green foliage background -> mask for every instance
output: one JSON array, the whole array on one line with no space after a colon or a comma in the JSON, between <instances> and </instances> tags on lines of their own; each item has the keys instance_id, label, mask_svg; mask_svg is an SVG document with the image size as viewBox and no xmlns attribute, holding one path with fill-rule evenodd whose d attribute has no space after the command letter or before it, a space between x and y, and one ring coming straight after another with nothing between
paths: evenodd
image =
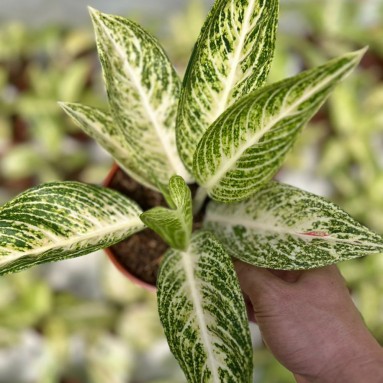
<instances>
[{"instance_id":1,"label":"green foliage background","mask_svg":"<svg viewBox=\"0 0 383 383\"><path fill-rule=\"evenodd\" d=\"M41 267L0 279L0 382L67 383L183 382L183 376L168 352L156 310L155 296L126 281L105 258L103 253ZM321 63L328 58L369 45L369 50L358 71L343 84L304 132L278 178L327 197L336 203L358 220L383 235L383 6L379 1L335 0L308 1L300 0L282 1L280 32L277 38L277 50L270 80L275 81ZM0 204L30 186L43 182L67 179L99 183L106 175L113 161L73 125L56 104L57 100L74 101L101 107L106 103L90 23L87 28L70 30L60 27L49 27L31 30L21 24L5 24L0 27ZM383 345L383 256L371 256L340 265L354 299L372 332ZM184 71L192 47L206 14L204 7L196 1L181 15L169 15L164 29L159 20L141 19L142 25L159 37L180 73ZM264 348L254 325L255 383L288 383L293 381L292 376L276 362Z\"/></svg>"}]
</instances>

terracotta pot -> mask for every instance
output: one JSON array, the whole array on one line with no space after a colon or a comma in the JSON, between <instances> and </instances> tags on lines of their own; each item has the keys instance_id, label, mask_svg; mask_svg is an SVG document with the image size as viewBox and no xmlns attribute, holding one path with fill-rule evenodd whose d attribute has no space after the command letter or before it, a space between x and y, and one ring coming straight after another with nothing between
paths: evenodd
<instances>
[{"instance_id":1,"label":"terracotta pot","mask_svg":"<svg viewBox=\"0 0 383 383\"><path fill-rule=\"evenodd\" d=\"M107 248L104 250L111 261L119 271L134 283L150 291L156 291L156 287L154 284L150 284L144 281L131 273L120 261L116 256L112 248ZM103 186L108 187L112 185L115 178L116 174L120 169L118 165L114 164L106 178L103 183ZM249 299L245 296L245 301L247 309L248 315L250 321L255 322L254 314ZM200 227L202 220L203 213L197 218L197 223L194 223L194 230ZM196 189L192 185L192 193L194 193ZM157 234L153 234L153 236Z\"/></svg>"},{"instance_id":2,"label":"terracotta pot","mask_svg":"<svg viewBox=\"0 0 383 383\"><path fill-rule=\"evenodd\" d=\"M134 283L150 291L156 291L156 286L148 283L142 280L131 273L120 261L116 256L112 248L106 248L104 250L108 257L118 270L125 276ZM108 187L112 184L117 172L121 168L116 164L114 164L104 181L102 186Z\"/></svg>"},{"instance_id":3,"label":"terracotta pot","mask_svg":"<svg viewBox=\"0 0 383 383\"><path fill-rule=\"evenodd\" d=\"M156 286L155 286L144 281L136 277L127 270L119 261L115 256L114 253L111 248L106 248L104 250L110 260L119 271L131 281L139 286L143 287L144 288L149 291L156 291Z\"/></svg>"}]
</instances>

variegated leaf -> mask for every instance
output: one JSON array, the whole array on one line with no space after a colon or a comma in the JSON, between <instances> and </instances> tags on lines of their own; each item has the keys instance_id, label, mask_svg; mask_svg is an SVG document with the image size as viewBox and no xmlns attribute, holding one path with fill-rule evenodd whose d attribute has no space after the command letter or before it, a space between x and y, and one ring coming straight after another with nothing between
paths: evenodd
<instances>
[{"instance_id":1,"label":"variegated leaf","mask_svg":"<svg viewBox=\"0 0 383 383\"><path fill-rule=\"evenodd\" d=\"M151 178L154 186L159 182L166 185L171 176L177 174L183 177L187 182L191 181L191 177L184 167L177 152L175 140L175 123L180 87L180 81L175 71L158 42L138 25L131 21L121 17L104 14L92 9L91 14L95 30L97 45L106 84L112 115L126 141L129 146L130 161L135 163L135 169L141 169L146 178Z\"/></svg>"},{"instance_id":2,"label":"variegated leaf","mask_svg":"<svg viewBox=\"0 0 383 383\"><path fill-rule=\"evenodd\" d=\"M308 269L328 265L342 261L375 253L383 252L383 238L360 224L334 204L322 198L294 187L272 181L249 199L240 203L225 205L212 202L208 207L205 224L206 228L212 231L225 247L229 254L248 263L258 266L276 269Z\"/></svg>"},{"instance_id":3,"label":"variegated leaf","mask_svg":"<svg viewBox=\"0 0 383 383\"><path fill-rule=\"evenodd\" d=\"M107 151L108 151L122 169L130 176L142 185L154 189L151 178L144 172L142 168L137 167L137 162L133 161L134 155L131 151L130 147L126 143L125 138L121 133L110 115L95 108L75 103L66 103L60 102L59 104L63 109L75 122L84 132L94 139Z\"/></svg>"},{"instance_id":4,"label":"variegated leaf","mask_svg":"<svg viewBox=\"0 0 383 383\"><path fill-rule=\"evenodd\" d=\"M301 129L320 107L337 83L352 71L359 62L364 50L344 55L321 66L304 72L294 77L263 88L243 97L224 113L206 132L198 145L194 158L194 175L199 183L213 199L223 202L233 202L245 199L255 192L265 183L270 180L279 168Z\"/></svg>"},{"instance_id":5,"label":"variegated leaf","mask_svg":"<svg viewBox=\"0 0 383 383\"><path fill-rule=\"evenodd\" d=\"M187 168L191 171L194 152L200 139L209 126L232 104L242 96L263 85L268 74L274 50L276 28L278 21L278 0L217 0L206 20L190 60L184 80L177 120L177 144L180 155Z\"/></svg>"},{"instance_id":6,"label":"variegated leaf","mask_svg":"<svg viewBox=\"0 0 383 383\"><path fill-rule=\"evenodd\" d=\"M192 212L192 204L191 191L181 176L174 176L170 179L168 191L164 193L169 204L172 210L162 207L156 207L141 214L140 218L146 225L160 235L164 241L168 243L172 248L183 250L188 247L191 235L193 219Z\"/></svg>"},{"instance_id":7,"label":"variegated leaf","mask_svg":"<svg viewBox=\"0 0 383 383\"><path fill-rule=\"evenodd\" d=\"M37 264L79 256L110 246L122 240L132 234L145 228L139 217L141 210L135 203L113 190L84 184L76 182L57 182L45 184L26 191L0 208L0 274L19 271Z\"/></svg>"},{"instance_id":8,"label":"variegated leaf","mask_svg":"<svg viewBox=\"0 0 383 383\"><path fill-rule=\"evenodd\" d=\"M210 233L202 231L194 234L189 247L186 251L170 250L165 254L158 278L158 302L160 318L171 350L179 362L189 382L195 383L208 382L220 383L224 382L247 383L251 382L252 368L252 349L245 306L231 259L216 240Z\"/></svg>"}]
</instances>

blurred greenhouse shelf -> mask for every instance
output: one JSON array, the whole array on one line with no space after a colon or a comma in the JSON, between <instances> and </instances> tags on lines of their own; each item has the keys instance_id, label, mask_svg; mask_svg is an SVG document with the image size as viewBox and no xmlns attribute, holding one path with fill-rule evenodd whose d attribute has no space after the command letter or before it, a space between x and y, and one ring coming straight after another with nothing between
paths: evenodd
<instances>
[{"instance_id":1,"label":"blurred greenhouse shelf","mask_svg":"<svg viewBox=\"0 0 383 383\"><path fill-rule=\"evenodd\" d=\"M0 278L0 383L184 383L184 378L167 347L159 321L154 295L134 285L119 274L101 252L81 258L38 267L25 272ZM369 50L356 73L340 86L327 104L307 127L278 177L286 182L328 197L370 228L383 235L383 3L375 0L282 0L280 30L270 81L275 81L322 62L339 53L369 45ZM104 178L112 162L109 156L75 127L57 106L59 100L79 102L105 108L106 102L90 22L86 17L85 5L75 0L72 10L80 8L85 21L81 22L82 27L53 26L29 27L19 22L3 22L0 28L0 204L28 187L42 182L67 179L98 183ZM129 10L141 15L140 21L161 39L178 70L182 74L210 2L169 1L163 3L169 13L160 20L142 18L148 11L152 18L159 2L148 2L145 9ZM374 336L383 344L383 256L371 256L340 265L354 298ZM290 373L280 366L262 345L254 326L254 383L290 383L294 381ZM93 1L92 5L107 11L127 13L122 1L108 3ZM21 2L5 0L1 8L11 6L3 15L17 15ZM37 7L40 2L31 0L26 7ZM57 13L52 13L52 21L58 21ZM173 3L177 10L170 13ZM49 19L47 12L41 18Z\"/></svg>"}]
</instances>

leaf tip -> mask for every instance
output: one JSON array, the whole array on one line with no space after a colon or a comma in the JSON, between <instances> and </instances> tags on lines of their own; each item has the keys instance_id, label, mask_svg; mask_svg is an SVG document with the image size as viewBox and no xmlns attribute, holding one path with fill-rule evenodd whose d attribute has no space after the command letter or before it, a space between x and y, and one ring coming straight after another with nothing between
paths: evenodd
<instances>
[{"instance_id":1,"label":"leaf tip","mask_svg":"<svg viewBox=\"0 0 383 383\"><path fill-rule=\"evenodd\" d=\"M354 52L360 54L360 56L363 56L368 49L369 49L369 45L367 45L362 48Z\"/></svg>"},{"instance_id":2,"label":"leaf tip","mask_svg":"<svg viewBox=\"0 0 383 383\"><path fill-rule=\"evenodd\" d=\"M355 61L355 65L357 65L361 60L366 52L369 48L369 46L366 46L361 49L351 52L349 54Z\"/></svg>"},{"instance_id":3,"label":"leaf tip","mask_svg":"<svg viewBox=\"0 0 383 383\"><path fill-rule=\"evenodd\" d=\"M61 101L57 101L58 106L65 112L68 113L70 109L69 106L69 104L65 102Z\"/></svg>"},{"instance_id":4,"label":"leaf tip","mask_svg":"<svg viewBox=\"0 0 383 383\"><path fill-rule=\"evenodd\" d=\"M63 111L69 115L73 115L72 114L74 111L74 106L76 105L75 103L71 103L60 101L58 101L57 104L61 107Z\"/></svg>"},{"instance_id":5,"label":"leaf tip","mask_svg":"<svg viewBox=\"0 0 383 383\"><path fill-rule=\"evenodd\" d=\"M90 6L86 7L88 8L88 11L92 19L97 16L101 14L101 12L94 8Z\"/></svg>"},{"instance_id":6,"label":"leaf tip","mask_svg":"<svg viewBox=\"0 0 383 383\"><path fill-rule=\"evenodd\" d=\"M102 25L102 18L104 15L103 13L96 9L90 6L88 6L88 11L94 27L95 31L97 31L96 25L97 26L99 26L101 23Z\"/></svg>"}]
</instances>

